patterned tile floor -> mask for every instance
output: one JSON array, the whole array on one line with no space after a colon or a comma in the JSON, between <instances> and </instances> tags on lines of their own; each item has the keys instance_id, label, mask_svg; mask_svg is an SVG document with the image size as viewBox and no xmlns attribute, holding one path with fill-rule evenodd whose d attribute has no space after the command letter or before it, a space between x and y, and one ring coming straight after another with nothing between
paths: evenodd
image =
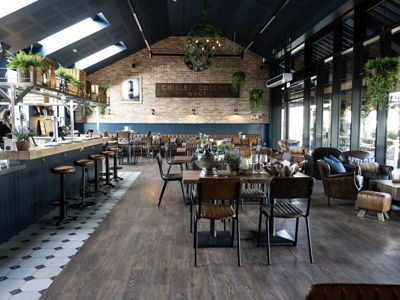
<instances>
[{"instance_id":1,"label":"patterned tile floor","mask_svg":"<svg viewBox=\"0 0 400 300\"><path fill-rule=\"evenodd\" d=\"M69 208L68 212L69 216L77 216L78 220L63 223L56 227L52 219L58 212L57 208L37 222L13 237L7 242L0 245L0 300L11 299L21 299L26 300L39 299L44 290L48 288L72 257L86 241L92 233L108 214L140 174L140 172L120 172L119 176L125 179L115 184L119 187L113 189L106 195L96 196L96 205L82 209L75 209Z\"/></svg>"}]
</instances>

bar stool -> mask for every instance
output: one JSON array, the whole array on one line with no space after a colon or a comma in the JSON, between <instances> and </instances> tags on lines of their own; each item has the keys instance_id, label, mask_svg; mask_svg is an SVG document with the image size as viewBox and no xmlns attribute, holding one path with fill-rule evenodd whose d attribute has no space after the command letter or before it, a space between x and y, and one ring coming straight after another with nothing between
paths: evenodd
<instances>
[{"instance_id":1,"label":"bar stool","mask_svg":"<svg viewBox=\"0 0 400 300\"><path fill-rule=\"evenodd\" d=\"M67 216L66 209L66 200L65 183L65 179L64 175L69 174L75 173L76 169L72 166L59 166L51 168L51 173L60 175L60 199L59 204L60 208L59 213L59 217L55 217L55 219L58 219L56 225L59 225L63 220L67 219L71 219L76 220L76 217L71 217Z\"/></svg>"},{"instance_id":2,"label":"bar stool","mask_svg":"<svg viewBox=\"0 0 400 300\"><path fill-rule=\"evenodd\" d=\"M104 160L105 158L105 156L101 154L93 154L95 155L90 155L88 158L94 161L95 167L95 177L94 181L95 187L95 192L96 194L99 193L99 180L98 163L96 162ZM106 194L105 192L102 193Z\"/></svg>"},{"instance_id":3,"label":"bar stool","mask_svg":"<svg viewBox=\"0 0 400 300\"><path fill-rule=\"evenodd\" d=\"M106 160L106 171L105 175L106 177L106 181L105 185L110 187L114 187L114 186L110 181L110 169L109 158L110 156L114 156L115 152L113 151L102 151L101 154L105 156Z\"/></svg>"},{"instance_id":4,"label":"bar stool","mask_svg":"<svg viewBox=\"0 0 400 300\"><path fill-rule=\"evenodd\" d=\"M73 205L79 207L91 206L95 204L93 201L85 202L86 195L90 193L90 191L86 185L86 183L85 174L88 178L88 174L87 167L94 164L94 161L89 159L81 159L79 160L74 161L74 165L82 168L81 187L80 191L81 195L81 203L77 205Z\"/></svg>"},{"instance_id":5,"label":"bar stool","mask_svg":"<svg viewBox=\"0 0 400 300\"><path fill-rule=\"evenodd\" d=\"M124 179L120 177L118 175L118 153L122 152L122 149L121 149L117 147L110 147L109 149L110 151L114 151L114 155L113 170L113 178L115 181L122 180Z\"/></svg>"}]
</instances>

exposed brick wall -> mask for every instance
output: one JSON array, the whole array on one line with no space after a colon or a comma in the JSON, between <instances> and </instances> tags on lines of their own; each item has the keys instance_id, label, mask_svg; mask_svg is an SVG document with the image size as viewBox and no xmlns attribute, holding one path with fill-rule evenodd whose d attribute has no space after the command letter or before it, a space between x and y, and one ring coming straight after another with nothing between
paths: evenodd
<instances>
[{"instance_id":1,"label":"exposed brick wall","mask_svg":"<svg viewBox=\"0 0 400 300\"><path fill-rule=\"evenodd\" d=\"M265 96L264 107L264 116L259 120L250 120L250 112L249 101L247 97L248 90L254 88L263 88L266 92L265 83L268 78L268 67L260 68L263 58L250 51L245 54L243 59L235 57L214 57L214 66L209 70L195 73L188 69L183 61L183 57L161 56L155 56L150 60L147 48L135 53L88 76L92 82L103 82L112 81L108 93L110 100L111 115L107 115L99 121L103 123L120 123L124 122L131 123L268 123L267 100L269 96ZM156 98L155 93L155 84L160 82L179 83L231 83L232 71L243 70L246 74L246 81L241 90L239 98ZM131 104L121 103L121 78L131 76L142 76L142 86L143 104ZM186 37L169 37L151 46L153 53L182 53ZM227 39L222 39L222 53L239 53L242 47ZM78 110L76 118L76 122L95 122L96 118L92 113L83 118ZM239 117L233 117L235 107L239 109ZM192 107L196 109L197 116L191 116ZM153 107L156 112L156 116L150 115ZM136 68L132 68L132 63L136 63Z\"/></svg>"}]
</instances>

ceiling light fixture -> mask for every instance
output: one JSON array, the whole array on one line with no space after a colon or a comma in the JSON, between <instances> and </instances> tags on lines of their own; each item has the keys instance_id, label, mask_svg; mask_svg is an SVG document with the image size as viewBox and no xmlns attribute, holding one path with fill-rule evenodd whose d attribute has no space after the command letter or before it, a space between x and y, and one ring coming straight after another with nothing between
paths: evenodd
<instances>
[{"instance_id":1,"label":"ceiling light fixture","mask_svg":"<svg viewBox=\"0 0 400 300\"><path fill-rule=\"evenodd\" d=\"M196 109L193 108L192 111L192 115L196 115Z\"/></svg>"},{"instance_id":2,"label":"ceiling light fixture","mask_svg":"<svg viewBox=\"0 0 400 300\"><path fill-rule=\"evenodd\" d=\"M234 115L237 116L238 116L238 109L234 109Z\"/></svg>"},{"instance_id":3,"label":"ceiling light fixture","mask_svg":"<svg viewBox=\"0 0 400 300\"><path fill-rule=\"evenodd\" d=\"M153 115L154 117L155 113L155 109L151 109L151 115Z\"/></svg>"},{"instance_id":4,"label":"ceiling light fixture","mask_svg":"<svg viewBox=\"0 0 400 300\"><path fill-rule=\"evenodd\" d=\"M75 54L78 50L74 48L74 49L72 50Z\"/></svg>"}]
</instances>

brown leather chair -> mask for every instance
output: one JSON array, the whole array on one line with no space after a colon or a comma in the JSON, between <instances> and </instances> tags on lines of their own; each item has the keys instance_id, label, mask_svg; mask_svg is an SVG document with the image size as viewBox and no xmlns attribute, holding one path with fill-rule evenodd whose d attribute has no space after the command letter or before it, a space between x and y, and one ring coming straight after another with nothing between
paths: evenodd
<instances>
[{"instance_id":1,"label":"brown leather chair","mask_svg":"<svg viewBox=\"0 0 400 300\"><path fill-rule=\"evenodd\" d=\"M242 184L240 178L217 178L200 178L197 184L198 198L198 209L195 215L194 229L195 229L194 237L195 255L195 265L197 268L197 256L198 248L202 246L199 243L198 223L200 219L219 220L232 220L232 230L231 234L232 238L225 246L234 247L235 226L236 224L237 243L238 265L241 266L240 239L239 204ZM217 203L211 202L210 200L221 201L224 203ZM209 245L204 245L204 247L209 247ZM207 200L207 204L203 202Z\"/></svg>"},{"instance_id":2,"label":"brown leather chair","mask_svg":"<svg viewBox=\"0 0 400 300\"><path fill-rule=\"evenodd\" d=\"M321 147L323 148L317 148L313 151L311 155L307 154L303 155L305 156L306 164L305 173L308 175L313 177L317 179L321 179L317 164L317 161L323 159L324 157L328 157L331 155L339 159L340 154L342 153L339 149L335 148Z\"/></svg>"},{"instance_id":3,"label":"brown leather chair","mask_svg":"<svg viewBox=\"0 0 400 300\"><path fill-rule=\"evenodd\" d=\"M349 300L347 299L356 300L367 300L372 299L377 300L396 299L400 299L400 285L378 284L368 284L346 283L332 283L328 284L313 284L309 290L305 300Z\"/></svg>"},{"instance_id":4,"label":"brown leather chair","mask_svg":"<svg viewBox=\"0 0 400 300\"><path fill-rule=\"evenodd\" d=\"M361 172L361 170L358 166L350 165L348 157L353 157L361 159L368 159L372 158L370 153L366 151L356 150L349 151L343 152L339 155L339 160L342 162L346 169L353 169L358 172L358 174L364 176L364 189L369 189L369 180L392 179L392 172L394 168L390 166L384 165L379 165L379 173L371 173Z\"/></svg>"},{"instance_id":5,"label":"brown leather chair","mask_svg":"<svg viewBox=\"0 0 400 300\"><path fill-rule=\"evenodd\" d=\"M318 160L317 164L319 171L323 184L325 194L328 198L328 204L329 206L332 198L356 200L358 192L360 191L363 185L363 178L353 171L348 172L340 174L331 174L331 170L329 164L328 164L322 160Z\"/></svg>"}]
</instances>

